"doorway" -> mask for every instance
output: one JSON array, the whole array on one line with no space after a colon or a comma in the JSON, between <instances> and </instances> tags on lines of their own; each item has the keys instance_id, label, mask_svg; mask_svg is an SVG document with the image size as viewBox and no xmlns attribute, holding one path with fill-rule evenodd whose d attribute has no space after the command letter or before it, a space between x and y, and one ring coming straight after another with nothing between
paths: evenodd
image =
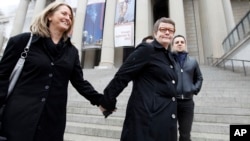
<instances>
[{"instance_id":1,"label":"doorway","mask_svg":"<svg viewBox=\"0 0 250 141\"><path fill-rule=\"evenodd\" d=\"M160 18L163 17L169 17L169 7L168 9L169 5L169 0L152 0L153 10L154 22Z\"/></svg>"}]
</instances>

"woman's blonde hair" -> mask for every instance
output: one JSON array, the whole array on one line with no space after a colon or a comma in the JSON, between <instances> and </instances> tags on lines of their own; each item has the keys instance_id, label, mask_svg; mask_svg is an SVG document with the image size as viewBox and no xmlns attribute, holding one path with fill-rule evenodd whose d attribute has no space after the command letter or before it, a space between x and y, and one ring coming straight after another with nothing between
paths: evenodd
<instances>
[{"instance_id":1,"label":"woman's blonde hair","mask_svg":"<svg viewBox=\"0 0 250 141\"><path fill-rule=\"evenodd\" d=\"M73 11L71 7L67 4L63 2L53 2L49 4L40 14L36 16L30 27L31 32L34 34L41 35L39 36L46 37L50 37L49 25L49 21L48 16L52 14L56 11L57 11L59 7L63 6L67 6L70 9L71 13L71 20L72 22L70 28L63 33L63 37L65 41L66 40L71 31L73 27L74 22Z\"/></svg>"}]
</instances>

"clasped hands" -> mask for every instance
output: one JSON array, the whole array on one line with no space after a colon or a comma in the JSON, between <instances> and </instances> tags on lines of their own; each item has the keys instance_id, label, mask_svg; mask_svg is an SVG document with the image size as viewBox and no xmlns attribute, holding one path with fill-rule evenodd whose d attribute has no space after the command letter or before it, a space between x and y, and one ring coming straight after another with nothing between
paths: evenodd
<instances>
[{"instance_id":1,"label":"clasped hands","mask_svg":"<svg viewBox=\"0 0 250 141\"><path fill-rule=\"evenodd\" d=\"M100 105L99 108L103 114L106 119L110 114L111 114L117 110L115 109L112 111L107 110Z\"/></svg>"}]
</instances>

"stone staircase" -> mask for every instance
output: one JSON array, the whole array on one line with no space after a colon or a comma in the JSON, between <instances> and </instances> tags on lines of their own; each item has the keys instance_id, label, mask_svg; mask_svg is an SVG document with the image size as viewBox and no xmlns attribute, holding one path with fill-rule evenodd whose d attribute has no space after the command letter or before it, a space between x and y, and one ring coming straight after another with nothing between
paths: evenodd
<instances>
[{"instance_id":1,"label":"stone staircase","mask_svg":"<svg viewBox=\"0 0 250 141\"><path fill-rule=\"evenodd\" d=\"M250 124L250 76L244 76L243 74L235 73L221 69L209 66L200 66L204 77L203 86L199 95L194 97L195 103L195 114L192 132L192 141L229 141L229 124ZM131 82L118 97L117 109L118 110L105 120L98 107L92 105L75 91L70 85L69 89L69 95L67 117L67 125L65 133L65 141L119 141L124 118L127 101L131 91L132 84ZM118 69L84 69L84 77L101 93L105 87L112 78L117 70Z\"/></svg>"}]
</instances>

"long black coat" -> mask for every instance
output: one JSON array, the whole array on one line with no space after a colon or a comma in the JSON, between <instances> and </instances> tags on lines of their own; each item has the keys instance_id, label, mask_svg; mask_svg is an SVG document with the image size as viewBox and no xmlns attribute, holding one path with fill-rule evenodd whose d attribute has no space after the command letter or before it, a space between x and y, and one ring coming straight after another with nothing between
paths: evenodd
<instances>
[{"instance_id":1,"label":"long black coat","mask_svg":"<svg viewBox=\"0 0 250 141\"><path fill-rule=\"evenodd\" d=\"M175 99L176 93L177 76L174 70L173 59L169 51L162 47L158 42L154 41L152 45L145 43L140 44L136 49L123 64L113 78L104 91L104 98L100 104L105 108L111 110L115 108L116 102L116 98L127 85L131 81L133 81L133 89L127 105L126 115L121 136L121 141L177 141L177 122L176 118L177 108L177 104Z\"/></svg>"},{"instance_id":2,"label":"long black coat","mask_svg":"<svg viewBox=\"0 0 250 141\"><path fill-rule=\"evenodd\" d=\"M6 110L4 114L3 124L3 128L8 138L8 141L63 141L63 136L65 128L66 120L67 89L69 80L79 93L89 100L94 105L99 105L99 99L102 95L97 93L88 81L84 80L82 70L80 66L78 52L76 48L71 43L69 39L64 43L63 48L59 57L55 59L51 56L44 42L45 38L39 37L34 35L26 61L18 82L11 95L7 101ZM8 80L11 72L20 55L28 41L30 34L28 33L24 33L11 38L10 38L6 48L2 59L0 63L0 104L2 105L8 89Z\"/></svg>"}]
</instances>

